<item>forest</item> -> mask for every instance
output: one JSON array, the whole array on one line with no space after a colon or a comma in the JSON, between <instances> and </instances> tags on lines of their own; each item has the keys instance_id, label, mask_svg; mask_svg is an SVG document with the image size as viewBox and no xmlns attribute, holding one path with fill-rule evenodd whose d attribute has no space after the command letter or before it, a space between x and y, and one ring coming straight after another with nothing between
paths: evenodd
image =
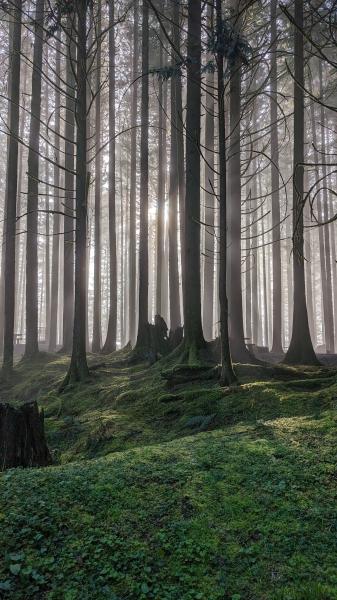
<instances>
[{"instance_id":1,"label":"forest","mask_svg":"<svg viewBox=\"0 0 337 600\"><path fill-rule=\"evenodd\" d=\"M337 600L337 249L337 0L0 0L0 599L17 600Z\"/></svg>"}]
</instances>

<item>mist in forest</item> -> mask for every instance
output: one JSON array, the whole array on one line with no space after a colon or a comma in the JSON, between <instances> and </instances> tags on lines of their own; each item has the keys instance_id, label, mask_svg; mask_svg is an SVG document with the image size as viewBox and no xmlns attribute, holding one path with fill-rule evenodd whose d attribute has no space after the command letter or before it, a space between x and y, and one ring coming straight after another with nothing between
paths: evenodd
<instances>
[{"instance_id":1,"label":"mist in forest","mask_svg":"<svg viewBox=\"0 0 337 600\"><path fill-rule=\"evenodd\" d=\"M0 468L44 466L95 456L136 447L130 440L139 437L139 447L187 436L183 418L190 419L193 434L236 422L253 407L233 408L264 381L259 399L271 393L265 381L297 382L300 398L308 379L334 378L337 359L336 157L337 153L336 35L337 3L333 0L0 0L0 58L0 363ZM81 403L82 393L93 399L92 410L101 415L108 397L117 403L113 426L106 415L97 432ZM107 595L111 598L207 598L203 595L168 595L152 591L148 581L135 595ZM248 595L231 589L208 598L275 598L279 596ZM221 409L208 398L194 405L206 392L222 398ZM282 596L282 598L334 598L328 594L307 595ZM75 598L64 589L61 596L31 596L45 598ZM145 394L135 401L137 381ZM71 427L68 439L61 436L65 426ZM46 430L40 408L46 411ZM72 403L78 404L77 413L72 414ZM53 413L55 397L60 407ZM165 404L171 412L159 412Z\"/></svg>"}]
</instances>

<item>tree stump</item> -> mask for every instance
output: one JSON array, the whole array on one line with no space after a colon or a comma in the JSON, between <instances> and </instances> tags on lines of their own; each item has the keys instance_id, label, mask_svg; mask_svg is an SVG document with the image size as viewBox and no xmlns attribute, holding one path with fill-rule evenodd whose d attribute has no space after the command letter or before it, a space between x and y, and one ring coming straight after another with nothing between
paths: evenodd
<instances>
[{"instance_id":1,"label":"tree stump","mask_svg":"<svg viewBox=\"0 0 337 600\"><path fill-rule=\"evenodd\" d=\"M46 466L51 464L52 460L45 438L44 425L44 416L42 410L40 413L36 402L24 404L17 409L7 404L0 404L0 470L18 467Z\"/></svg>"}]
</instances>

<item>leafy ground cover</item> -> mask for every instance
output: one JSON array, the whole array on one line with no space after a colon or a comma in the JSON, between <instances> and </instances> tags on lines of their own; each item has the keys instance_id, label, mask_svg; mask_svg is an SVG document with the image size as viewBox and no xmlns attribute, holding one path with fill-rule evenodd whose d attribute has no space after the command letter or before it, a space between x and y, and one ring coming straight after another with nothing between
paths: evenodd
<instances>
[{"instance_id":1,"label":"leafy ground cover","mask_svg":"<svg viewBox=\"0 0 337 600\"><path fill-rule=\"evenodd\" d=\"M44 409L48 439L56 464L48 469L12 470L0 476L0 596L6 599L91 600L153 599L158 600L337 600L337 462L336 447L337 425L337 386L334 370L259 369L248 366L240 366L241 386L229 393L211 382L182 385L169 389L160 374L160 367L128 367L114 359L90 358L95 367L91 381L59 395L56 390L63 377L67 358L45 355L35 364L20 363L12 387L0 390L3 397L14 402L37 397Z\"/></svg>"}]
</instances>

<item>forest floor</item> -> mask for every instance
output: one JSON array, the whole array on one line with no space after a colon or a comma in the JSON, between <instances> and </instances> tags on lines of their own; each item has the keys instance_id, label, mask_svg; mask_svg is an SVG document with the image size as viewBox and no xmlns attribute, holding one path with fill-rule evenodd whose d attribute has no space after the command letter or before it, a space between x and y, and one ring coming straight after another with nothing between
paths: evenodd
<instances>
[{"instance_id":1,"label":"forest floor","mask_svg":"<svg viewBox=\"0 0 337 600\"><path fill-rule=\"evenodd\" d=\"M169 387L162 375L160 362L150 368L143 365L130 367L115 357L90 356L93 369L91 380L60 395L57 390L64 377L68 358L58 355L41 355L36 362L19 362L12 386L0 389L1 399L15 403L37 399L45 414L46 434L56 464L44 469L15 469L0 475L0 599L93 600L324 600L337 599L337 381L335 368L299 369L242 365L238 368L241 385L233 390L221 390L215 381L184 384Z\"/></svg>"}]
</instances>

